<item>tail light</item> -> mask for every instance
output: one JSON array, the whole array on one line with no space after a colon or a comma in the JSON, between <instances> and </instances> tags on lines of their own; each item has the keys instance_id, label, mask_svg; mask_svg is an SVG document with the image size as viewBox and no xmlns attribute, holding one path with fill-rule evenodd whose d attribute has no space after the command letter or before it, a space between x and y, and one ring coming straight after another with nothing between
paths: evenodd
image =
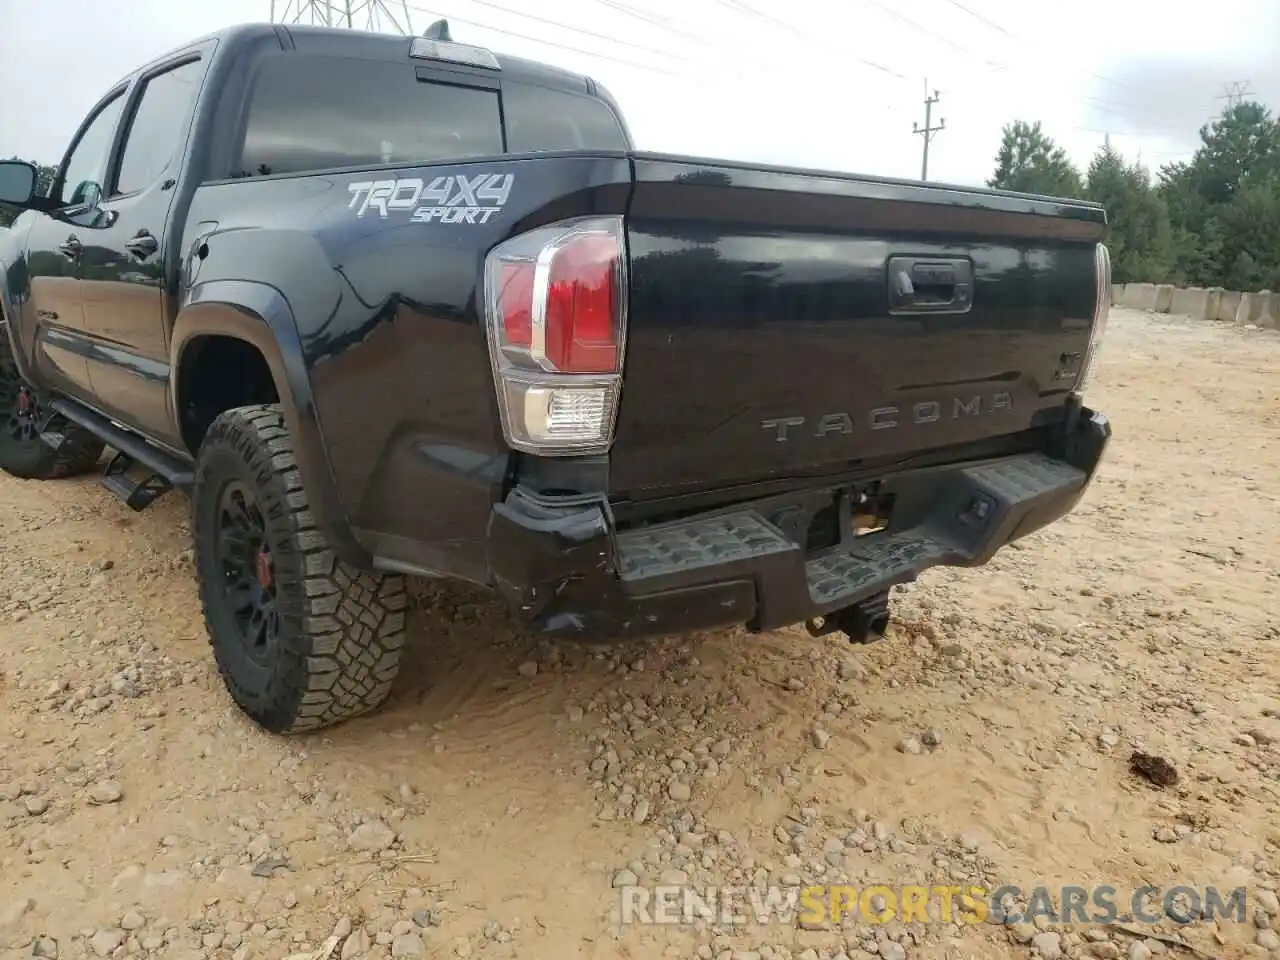
<instances>
[{"instance_id":1,"label":"tail light","mask_svg":"<svg viewBox=\"0 0 1280 960\"><path fill-rule=\"evenodd\" d=\"M1095 281L1096 285L1094 310L1090 333L1090 340L1080 376L1077 381L1075 390L1080 393L1089 382L1097 359L1098 351L1105 334L1111 302L1111 268L1109 251L1105 244L1098 243L1095 248Z\"/></svg>"},{"instance_id":2,"label":"tail light","mask_svg":"<svg viewBox=\"0 0 1280 960\"><path fill-rule=\"evenodd\" d=\"M619 216L565 221L515 237L494 248L485 259L485 287L487 331L504 434L512 449L549 456L605 452L612 442L620 391L626 332L626 263L622 220Z\"/></svg>"}]
</instances>

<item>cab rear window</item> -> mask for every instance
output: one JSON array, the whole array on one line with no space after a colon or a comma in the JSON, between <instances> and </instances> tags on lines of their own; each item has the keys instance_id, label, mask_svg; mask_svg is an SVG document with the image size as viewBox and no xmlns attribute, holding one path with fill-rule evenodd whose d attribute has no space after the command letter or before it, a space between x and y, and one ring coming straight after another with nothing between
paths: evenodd
<instances>
[{"instance_id":1,"label":"cab rear window","mask_svg":"<svg viewBox=\"0 0 1280 960\"><path fill-rule=\"evenodd\" d=\"M411 65L349 58L298 55L274 57L264 63L255 82L248 113L238 175L249 176L300 172L338 167L399 163L408 164L502 154L503 147L497 90L420 81Z\"/></svg>"},{"instance_id":2,"label":"cab rear window","mask_svg":"<svg viewBox=\"0 0 1280 960\"><path fill-rule=\"evenodd\" d=\"M248 177L384 164L406 165L502 154L563 150L626 150L628 145L620 122L607 104L588 96L516 82L503 82L501 90L421 79L412 64L329 56L290 54L270 58L262 64L253 86L242 146L233 176Z\"/></svg>"}]
</instances>

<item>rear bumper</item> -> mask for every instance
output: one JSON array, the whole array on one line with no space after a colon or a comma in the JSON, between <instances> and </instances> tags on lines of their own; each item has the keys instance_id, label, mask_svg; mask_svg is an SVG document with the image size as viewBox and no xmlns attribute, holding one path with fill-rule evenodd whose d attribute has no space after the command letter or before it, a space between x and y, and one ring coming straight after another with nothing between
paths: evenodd
<instances>
[{"instance_id":1,"label":"rear bumper","mask_svg":"<svg viewBox=\"0 0 1280 960\"><path fill-rule=\"evenodd\" d=\"M745 624L752 630L775 629L856 605L936 565L984 565L998 549L1055 521L1073 509L1093 477L1112 430L1104 416L1084 408L1064 432L1056 450L905 472L882 477L880 489L894 497L893 519L887 531L855 539L850 528L838 545L807 553L803 541L814 509L830 501L831 491L806 491L625 531L616 532L607 504L596 498L541 500L518 487L493 510L488 531L489 561L498 588L528 628L538 632L598 640L687 631L729 624Z\"/></svg>"}]
</instances>

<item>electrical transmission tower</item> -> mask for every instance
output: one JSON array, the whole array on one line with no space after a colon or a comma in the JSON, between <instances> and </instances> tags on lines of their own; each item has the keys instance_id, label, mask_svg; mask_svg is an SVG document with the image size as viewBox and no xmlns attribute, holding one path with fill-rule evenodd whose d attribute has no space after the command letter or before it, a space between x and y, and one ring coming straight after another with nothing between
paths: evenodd
<instances>
[{"instance_id":1,"label":"electrical transmission tower","mask_svg":"<svg viewBox=\"0 0 1280 960\"><path fill-rule=\"evenodd\" d=\"M391 0L271 0L271 19L273 23L294 24L306 24L368 30L374 32L391 32L407 35L413 34L410 12L407 2Z\"/></svg>"},{"instance_id":2,"label":"electrical transmission tower","mask_svg":"<svg viewBox=\"0 0 1280 960\"><path fill-rule=\"evenodd\" d=\"M940 100L939 92L935 89L932 96L929 96L927 78L925 84L925 119L923 128L913 121L913 133L923 136L922 180L927 181L928 175L929 145L936 133L945 129L945 118L941 119L937 126L931 126L931 116L932 106Z\"/></svg>"},{"instance_id":3,"label":"electrical transmission tower","mask_svg":"<svg viewBox=\"0 0 1280 960\"><path fill-rule=\"evenodd\" d=\"M1249 80L1236 80L1224 84L1224 94L1215 99L1227 100L1227 104L1224 112L1242 103L1245 98L1253 95L1253 91L1249 89Z\"/></svg>"}]
</instances>

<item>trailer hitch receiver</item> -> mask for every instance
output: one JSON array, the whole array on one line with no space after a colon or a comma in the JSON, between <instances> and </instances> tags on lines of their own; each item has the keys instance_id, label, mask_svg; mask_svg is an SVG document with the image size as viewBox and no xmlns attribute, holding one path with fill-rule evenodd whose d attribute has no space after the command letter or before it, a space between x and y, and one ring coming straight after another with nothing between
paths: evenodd
<instances>
[{"instance_id":1,"label":"trailer hitch receiver","mask_svg":"<svg viewBox=\"0 0 1280 960\"><path fill-rule=\"evenodd\" d=\"M858 603L823 616L811 618L805 623L810 635L816 637L837 631L844 632L852 643L867 644L883 639L890 619L889 604L889 592L885 591Z\"/></svg>"}]
</instances>

